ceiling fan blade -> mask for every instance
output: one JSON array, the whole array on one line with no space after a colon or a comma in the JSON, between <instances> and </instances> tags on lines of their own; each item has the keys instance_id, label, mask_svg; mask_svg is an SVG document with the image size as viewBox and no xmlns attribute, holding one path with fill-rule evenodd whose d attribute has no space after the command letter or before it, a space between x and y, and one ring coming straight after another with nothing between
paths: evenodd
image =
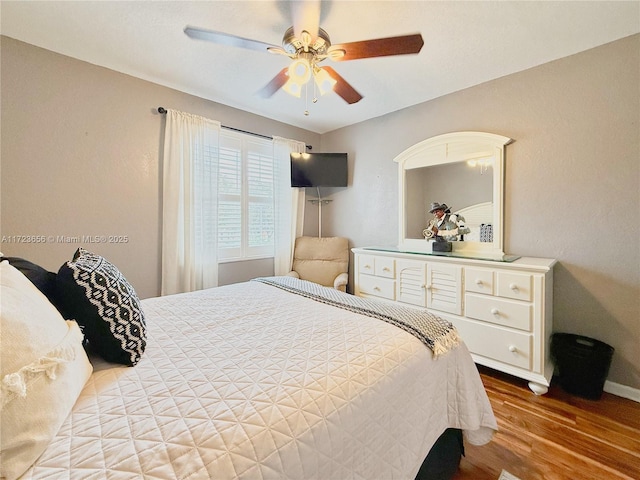
<instances>
[{"instance_id":1,"label":"ceiling fan blade","mask_svg":"<svg viewBox=\"0 0 640 480\"><path fill-rule=\"evenodd\" d=\"M363 97L342 77L332 68L328 66L325 66L321 68L326 71L337 83L335 85L333 89L340 97L344 99L347 103L352 104L356 103L362 99Z\"/></svg>"},{"instance_id":2,"label":"ceiling fan blade","mask_svg":"<svg viewBox=\"0 0 640 480\"><path fill-rule=\"evenodd\" d=\"M337 61L342 61L385 56L412 54L419 53L425 42L420 34L408 35L354 42L332 45L329 50L329 57ZM341 56L335 55L331 55L331 52L343 50L345 54Z\"/></svg>"},{"instance_id":3,"label":"ceiling fan blade","mask_svg":"<svg viewBox=\"0 0 640 480\"><path fill-rule=\"evenodd\" d=\"M271 81L260 90L258 91L258 95L264 98L269 98L274 94L287 82L288 78L287 72L289 67L286 67L279 72Z\"/></svg>"},{"instance_id":4,"label":"ceiling fan blade","mask_svg":"<svg viewBox=\"0 0 640 480\"><path fill-rule=\"evenodd\" d=\"M224 45L267 52L269 48L281 48L270 44L225 33L195 27L187 26L184 29L184 33L191 38L202 40Z\"/></svg>"},{"instance_id":5,"label":"ceiling fan blade","mask_svg":"<svg viewBox=\"0 0 640 480\"><path fill-rule=\"evenodd\" d=\"M296 1L291 1L292 20L293 22L294 33L297 38L301 38L302 31L305 30L310 33L312 40L317 37L319 29L321 1L319 0L306 0L302 1L298 0Z\"/></svg>"}]
</instances>

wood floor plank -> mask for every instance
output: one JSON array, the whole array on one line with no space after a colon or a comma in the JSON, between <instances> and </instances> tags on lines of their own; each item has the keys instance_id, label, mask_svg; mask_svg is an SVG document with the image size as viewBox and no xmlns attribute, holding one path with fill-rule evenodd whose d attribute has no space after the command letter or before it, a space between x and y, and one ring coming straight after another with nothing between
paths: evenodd
<instances>
[{"instance_id":1,"label":"wood floor plank","mask_svg":"<svg viewBox=\"0 0 640 480\"><path fill-rule=\"evenodd\" d=\"M528 382L479 366L481 376L498 422L499 430L489 444L482 446L465 445L465 454L454 480L496 480L503 469L524 480L602 480L607 479L640 480L640 403L604 393L600 400L590 400L566 393L554 382L546 395L536 397L527 386Z\"/></svg>"}]
</instances>

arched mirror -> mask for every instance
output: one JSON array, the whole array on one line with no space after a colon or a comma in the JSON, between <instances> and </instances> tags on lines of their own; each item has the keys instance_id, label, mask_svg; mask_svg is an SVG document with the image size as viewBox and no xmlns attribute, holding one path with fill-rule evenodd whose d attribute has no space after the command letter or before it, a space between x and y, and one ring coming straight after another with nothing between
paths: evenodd
<instances>
[{"instance_id":1,"label":"arched mirror","mask_svg":"<svg viewBox=\"0 0 640 480\"><path fill-rule=\"evenodd\" d=\"M497 258L503 256L503 195L504 147L512 141L508 137L482 132L455 132L430 138L407 149L394 159L399 168L399 183L400 205L399 220L400 230L398 246L402 251L432 253L434 238L429 238L430 232L425 231L434 216L430 211L432 204L445 204L453 218L460 225L459 236L446 238L451 241L452 252L456 254Z\"/></svg>"}]
</instances>

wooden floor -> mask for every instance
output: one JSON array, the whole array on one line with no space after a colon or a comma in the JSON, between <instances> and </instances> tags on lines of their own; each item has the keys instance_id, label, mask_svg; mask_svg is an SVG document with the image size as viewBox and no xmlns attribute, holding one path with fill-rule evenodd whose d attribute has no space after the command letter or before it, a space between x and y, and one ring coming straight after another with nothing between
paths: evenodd
<instances>
[{"instance_id":1,"label":"wooden floor","mask_svg":"<svg viewBox=\"0 0 640 480\"><path fill-rule=\"evenodd\" d=\"M454 480L497 480L503 468L523 480L579 480L640 479L640 403L606 393L597 401L585 399L566 393L554 382L546 396L536 396L528 389L526 381L479 367L483 381L497 419L499 431L489 444L478 447L465 443L465 454Z\"/></svg>"}]
</instances>

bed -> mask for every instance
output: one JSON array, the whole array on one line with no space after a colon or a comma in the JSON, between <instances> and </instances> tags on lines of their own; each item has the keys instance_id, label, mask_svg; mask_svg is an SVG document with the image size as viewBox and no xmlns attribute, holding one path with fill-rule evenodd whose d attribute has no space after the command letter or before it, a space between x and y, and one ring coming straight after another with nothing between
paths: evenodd
<instances>
[{"instance_id":1,"label":"bed","mask_svg":"<svg viewBox=\"0 0 640 480\"><path fill-rule=\"evenodd\" d=\"M493 220L493 202L483 202L462 209L454 213L464 218L465 227L469 228L470 233L464 235L464 240L474 242L493 242L492 230Z\"/></svg>"},{"instance_id":2,"label":"bed","mask_svg":"<svg viewBox=\"0 0 640 480\"><path fill-rule=\"evenodd\" d=\"M497 426L479 374L464 344L449 329L446 344L415 333L415 324L398 324L398 317L422 310L389 311L393 307L288 277L274 277L200 291L142 300L139 304L144 320L144 349L133 367L106 361L88 348L91 370L42 453L19 478L56 478L261 479L280 478L303 479L414 479L439 466L424 461L432 448L461 430L466 442L479 445L489 442ZM3 286L8 275L4 266Z\"/></svg>"}]
</instances>

